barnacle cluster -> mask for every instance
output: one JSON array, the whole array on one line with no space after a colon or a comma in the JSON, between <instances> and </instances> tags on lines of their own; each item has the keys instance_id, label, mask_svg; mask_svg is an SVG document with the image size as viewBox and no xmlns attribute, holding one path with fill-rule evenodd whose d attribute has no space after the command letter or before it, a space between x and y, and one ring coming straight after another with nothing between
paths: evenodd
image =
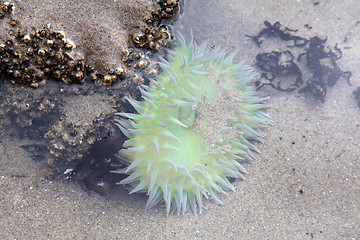
<instances>
[{"instance_id":1,"label":"barnacle cluster","mask_svg":"<svg viewBox=\"0 0 360 240\"><path fill-rule=\"evenodd\" d=\"M11 12L13 7L15 6L9 2L5 2L2 6L0 12L0 19L4 17L7 13Z\"/></svg>"},{"instance_id":2,"label":"barnacle cluster","mask_svg":"<svg viewBox=\"0 0 360 240\"><path fill-rule=\"evenodd\" d=\"M173 18L175 14L179 11L179 0L157 0L158 9L151 14L153 15L144 21L149 25L139 31L131 34L131 38L136 47L160 50L161 46L165 46L169 44L171 40L172 35L170 29L165 25L161 25L161 21L164 19L168 19Z\"/></svg>"},{"instance_id":3,"label":"barnacle cluster","mask_svg":"<svg viewBox=\"0 0 360 240\"><path fill-rule=\"evenodd\" d=\"M20 139L27 138L34 140L42 139L42 137L47 130L46 128L51 125L56 117L59 110L59 105L56 101L57 98L55 89L38 88L37 91L32 91L28 94L25 93L27 89L19 88L11 88L10 92L6 86L2 86L3 91L0 95L0 117L0 126L4 127L9 131L11 135L19 137ZM19 131L10 131L14 125Z\"/></svg>"},{"instance_id":4,"label":"barnacle cluster","mask_svg":"<svg viewBox=\"0 0 360 240\"><path fill-rule=\"evenodd\" d=\"M82 83L85 79L85 70L89 75L91 80L95 83L103 83L106 85L111 85L124 77L126 70L124 66L119 67L107 74L103 74L95 71L93 67L85 65L85 61L84 57L79 51L75 51L76 46L71 40L66 38L63 32L52 30L49 25L40 29L34 29L29 33L15 28L17 23L14 19L9 23L16 22L11 25L15 29L10 32L10 38L0 45L0 74L6 75L13 84L19 83L25 85L29 85L34 88L45 85L47 79L52 79L60 82L69 83Z\"/></svg>"},{"instance_id":5,"label":"barnacle cluster","mask_svg":"<svg viewBox=\"0 0 360 240\"><path fill-rule=\"evenodd\" d=\"M128 47L130 48L124 49L122 51L122 60L127 67L138 67L139 69L143 69L147 67L149 63L149 61L143 57L143 54L139 51L132 47ZM115 71L116 74L119 75L123 73L124 75L125 73L125 72L124 68L117 68Z\"/></svg>"},{"instance_id":6,"label":"barnacle cluster","mask_svg":"<svg viewBox=\"0 0 360 240\"><path fill-rule=\"evenodd\" d=\"M0 19L1 19L7 14L12 11L13 6L14 5L9 2L5 2L2 6L0 12Z\"/></svg>"},{"instance_id":7,"label":"barnacle cluster","mask_svg":"<svg viewBox=\"0 0 360 240\"><path fill-rule=\"evenodd\" d=\"M96 70L94 67L87 65L86 67L85 65L86 71L89 75L90 80L96 84L102 84L102 83L107 86L111 86L112 85L120 80L124 79L126 71L126 68L123 66L121 66L117 68L114 70L112 70L105 74Z\"/></svg>"},{"instance_id":8,"label":"barnacle cluster","mask_svg":"<svg viewBox=\"0 0 360 240\"><path fill-rule=\"evenodd\" d=\"M75 51L75 45L71 40L66 38L63 32L52 30L49 26L39 29L33 29L29 32L22 30L20 24L15 19L10 19L9 23L11 27L8 38L4 42L0 44L0 74L5 74L12 83L18 83L30 86L36 88L45 84L47 78L53 79L67 83L79 83L83 82L85 69L84 58ZM6 13L10 13L13 5L7 2L1 8Z\"/></svg>"},{"instance_id":9,"label":"barnacle cluster","mask_svg":"<svg viewBox=\"0 0 360 240\"><path fill-rule=\"evenodd\" d=\"M154 11L138 11L141 7L136 7L134 13L130 13L131 17L143 14L139 21L134 21L125 33L129 34L135 29L145 33L148 41L144 46L149 49L139 49L127 34L128 43L119 46L115 52L99 57L99 47L104 43L91 35L78 36L74 35L62 25L43 23L43 20L27 23L19 12L13 10L22 10L20 3L0 2L0 22L3 26L0 38L0 75L1 79L0 110L0 126L6 129L6 133L21 139L30 139L36 141L40 141L45 151L40 153L47 161L52 170L63 170L65 166L74 167L88 152L99 137L100 128L109 128L107 121L112 117L115 111L125 111L130 107L121 100L124 95L137 96L136 88L146 80L139 72L157 74L158 69L147 57L150 49L159 50L166 46L171 40L171 31L162 20L174 16L178 11L178 1L151 1L146 5L153 7ZM11 84L19 84L29 86L35 89L18 87ZM115 60L113 65L110 64L106 56L110 56ZM86 37L96 43L92 45L84 41ZM114 85L110 88L101 87L102 85ZM121 10L128 10L126 3ZM121 80L125 80L120 84L113 84ZM151 49L152 42L157 46ZM97 59L90 57L97 54ZM80 85L71 83L85 83ZM54 84L58 82L67 84ZM99 24L96 28L103 26Z\"/></svg>"},{"instance_id":10,"label":"barnacle cluster","mask_svg":"<svg viewBox=\"0 0 360 240\"><path fill-rule=\"evenodd\" d=\"M152 27L148 27L144 28L141 32L133 33L132 36L132 40L136 47L143 48L154 49L158 50L163 46L169 44L171 40L171 35L170 31L167 26L162 25L158 28Z\"/></svg>"},{"instance_id":11,"label":"barnacle cluster","mask_svg":"<svg viewBox=\"0 0 360 240\"><path fill-rule=\"evenodd\" d=\"M61 109L65 114L59 118L43 136L50 142L48 148L50 153L53 158L48 160L48 166L57 167L60 165L64 165L73 164L81 159L88 150L95 142L98 137L100 128L105 127L109 128L109 125L105 123L110 113L111 108L108 107L108 102L106 98L99 95L85 96L80 95L75 97L76 101L81 102L92 101L91 98L98 98L99 109L93 108L91 104L83 110L87 111L87 115ZM69 100L63 104L68 105L74 105L75 109L83 105L73 103L75 102Z\"/></svg>"},{"instance_id":12,"label":"barnacle cluster","mask_svg":"<svg viewBox=\"0 0 360 240\"><path fill-rule=\"evenodd\" d=\"M63 32L53 30L48 26L39 29L33 28L29 31L22 29L19 21L15 20L12 11L14 5L8 2L5 2L0 13L0 19L4 19L9 25L9 35L5 41L0 44L0 75L4 74L6 78L14 84L18 83L36 88L45 84L49 79L61 82L70 83L81 83L87 79L95 83L101 83L109 86L118 81L124 79L127 70L137 68L142 70L150 66L149 61L141 52L130 46L122 51L122 60L124 64L112 69L100 69L97 67L86 64L86 60L81 52L76 49L74 42L67 38ZM172 34L168 26L163 24L163 20L172 18L179 10L179 0L158 0L155 5L155 9L149 17L144 20L145 26L137 28L130 33L131 42L135 47L153 50L159 50L170 43Z\"/></svg>"},{"instance_id":13,"label":"barnacle cluster","mask_svg":"<svg viewBox=\"0 0 360 240\"><path fill-rule=\"evenodd\" d=\"M179 10L179 0L157 0L157 2L160 8L157 12L153 13L153 15L151 19L151 21L162 21L160 20L165 19L172 18Z\"/></svg>"}]
</instances>

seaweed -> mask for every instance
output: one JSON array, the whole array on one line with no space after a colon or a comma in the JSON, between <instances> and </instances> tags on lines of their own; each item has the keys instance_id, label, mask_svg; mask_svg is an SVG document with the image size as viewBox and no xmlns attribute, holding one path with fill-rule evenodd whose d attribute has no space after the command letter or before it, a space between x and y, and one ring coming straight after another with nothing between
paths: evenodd
<instances>
[{"instance_id":1,"label":"seaweed","mask_svg":"<svg viewBox=\"0 0 360 240\"><path fill-rule=\"evenodd\" d=\"M294 58L291 52L287 50L287 51L278 52L276 51L269 53L258 54L256 57L257 62L256 65L264 72L261 74L261 78L265 78L268 82L262 82L258 80L254 83L258 89L265 85L269 85L275 89L282 91L291 91L299 87L303 82L302 78L302 74L298 66L293 62ZM293 75L295 80L286 87L284 87L282 81L275 81L280 79L280 77L289 77ZM280 60L286 58L285 62Z\"/></svg>"},{"instance_id":2,"label":"seaweed","mask_svg":"<svg viewBox=\"0 0 360 240\"><path fill-rule=\"evenodd\" d=\"M267 27L263 29L255 36L251 36L247 35L247 36L252 38L259 47L263 41L259 40L264 36L266 38L272 37L279 38L284 41L292 41L294 45L290 45L287 47L301 47L306 45L308 41L308 40L304 38L299 36L293 35L288 32L295 32L298 30L294 30L287 27L285 27L283 31L281 28L282 26L280 22L276 21L273 25L269 22L264 20L264 25Z\"/></svg>"},{"instance_id":3,"label":"seaweed","mask_svg":"<svg viewBox=\"0 0 360 240\"><path fill-rule=\"evenodd\" d=\"M262 71L260 79L254 82L258 90L267 84L278 91L293 91L297 89L299 93L303 93L312 98L324 102L328 87L333 87L338 80L342 77L347 80L350 86L351 72L341 70L337 65L336 61L342 57L342 51L335 45L333 50L325 46L327 38L322 39L317 36L308 39L292 34L297 31L287 27L283 27L280 22L271 23L267 21L264 22L265 27L255 36L249 36L260 48L264 38L278 38L283 41L287 42L291 41L293 44L286 46L289 50L281 51L274 51L266 53L259 53L256 57L256 66ZM304 51L295 58L289 48L300 48ZM311 76L304 80L304 75L302 71L307 71ZM300 63L303 63L304 69L299 68Z\"/></svg>"}]
</instances>

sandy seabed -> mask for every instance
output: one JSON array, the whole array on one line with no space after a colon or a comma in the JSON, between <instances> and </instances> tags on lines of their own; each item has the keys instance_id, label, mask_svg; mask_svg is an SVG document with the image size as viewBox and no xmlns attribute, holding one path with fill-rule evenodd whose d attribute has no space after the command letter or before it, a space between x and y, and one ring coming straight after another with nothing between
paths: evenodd
<instances>
[{"instance_id":1,"label":"sandy seabed","mask_svg":"<svg viewBox=\"0 0 360 240\"><path fill-rule=\"evenodd\" d=\"M164 206L159 205L149 210L144 210L146 199L143 195L128 195L125 190L120 190L107 198L92 192L87 194L78 184L60 178L50 181L45 178L45 166L32 160L29 154L19 146L30 142L19 142L2 135L0 145L0 239L7 239L287 239L360 239L360 151L360 112L352 93L360 83L359 59L360 45L360 28L358 15L360 6L356 0L342 2L334 0L324 1L268 1L264 0L248 1L229 0L224 1L188 0L174 29L189 37L191 29L197 43L207 42L211 46L220 46L231 51L237 50L236 62L242 60L253 66L255 57L260 50L245 34L256 35L263 27L263 20L273 23L279 21L285 26L299 30L296 34L307 38L317 36L328 39L325 45L334 46L337 42L339 48L343 49L343 57L337 62L341 68L352 72L351 86L340 80L327 93L325 103L315 102L295 93L284 93L266 88L262 90L271 96L269 103L273 106L267 112L276 124L265 131L267 135L265 144L258 145L262 153L258 155L256 163L246 167L249 173L245 181L235 181L236 192L221 196L224 206L207 203L208 209L196 218L189 210L185 215L166 217ZM305 23L313 29L304 28ZM343 41L348 34L348 42Z\"/></svg>"}]
</instances>

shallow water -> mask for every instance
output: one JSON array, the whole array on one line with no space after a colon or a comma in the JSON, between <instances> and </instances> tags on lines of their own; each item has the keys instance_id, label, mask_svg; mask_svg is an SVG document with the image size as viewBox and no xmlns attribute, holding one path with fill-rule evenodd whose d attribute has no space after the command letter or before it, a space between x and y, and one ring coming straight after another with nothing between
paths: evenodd
<instances>
[{"instance_id":1,"label":"shallow water","mask_svg":"<svg viewBox=\"0 0 360 240\"><path fill-rule=\"evenodd\" d=\"M262 153L257 155L257 163L246 167L249 173L244 181L234 181L236 191L220 197L225 205L206 204L209 208L196 218L190 211L183 216L171 216L166 218L164 206L160 205L149 210L144 210L146 198L138 195L128 196L125 191L120 191L108 198L83 191L79 185L58 179L51 181L44 178L45 172L43 164L34 162L26 151L19 147L19 143L2 135L0 170L0 237L5 238L51 238L148 239L314 239L359 239L360 213L359 209L360 185L359 179L360 171L360 111L352 93L360 84L360 77L358 53L360 49L360 28L357 23L360 7L355 0L342 3L338 1L242 1L228 0L224 1L186 0L183 10L183 15L177 20L174 29L189 38L191 30L197 43L207 42L209 47L220 47L229 51L238 51L235 60L254 66L257 53L284 49L283 41L267 41L259 48L247 35L255 35L264 27L263 22L267 20L272 23L280 21L283 26L298 30L297 35L307 38L318 36L327 39L326 46L333 47L337 42L344 55L336 62L342 70L352 72L351 85L341 79L332 87L328 88L324 103L310 99L297 92L280 92L266 86L260 90L270 96L271 107L268 112L275 125L265 131L267 135L265 144L258 145ZM256 69L256 73L260 76L260 70ZM304 27L305 23L313 28ZM31 144L25 141L20 144Z\"/></svg>"}]
</instances>

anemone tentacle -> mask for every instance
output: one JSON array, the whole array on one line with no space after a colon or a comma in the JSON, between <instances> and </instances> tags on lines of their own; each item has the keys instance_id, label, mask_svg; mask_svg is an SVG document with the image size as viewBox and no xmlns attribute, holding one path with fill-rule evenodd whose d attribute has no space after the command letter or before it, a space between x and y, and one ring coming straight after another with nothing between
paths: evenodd
<instances>
[{"instance_id":1,"label":"anemone tentacle","mask_svg":"<svg viewBox=\"0 0 360 240\"><path fill-rule=\"evenodd\" d=\"M183 37L179 36L175 47L168 51L167 60L160 57L159 65L164 72L151 81L149 86L142 85L139 90L144 101L137 101L127 97L127 101L133 106L137 113L117 113L116 124L128 139L119 154L128 166L123 170L113 171L120 173L126 173L130 175L118 184L130 184L134 186L132 193L144 191L148 193L147 209L164 200L167 213L185 213L190 207L195 215L205 209L202 199L204 197L217 204L222 204L218 194L227 191L236 191L227 178L237 178L244 179L247 173L242 164L252 162L256 159L253 152L260 152L252 141L264 142L265 135L261 129L273 123L264 111L269 106L263 103L267 98L260 95L249 85L254 76L250 67L243 64L233 64L235 53L228 55L222 49L207 50L205 44L198 46L191 41L187 43Z\"/></svg>"}]
</instances>

